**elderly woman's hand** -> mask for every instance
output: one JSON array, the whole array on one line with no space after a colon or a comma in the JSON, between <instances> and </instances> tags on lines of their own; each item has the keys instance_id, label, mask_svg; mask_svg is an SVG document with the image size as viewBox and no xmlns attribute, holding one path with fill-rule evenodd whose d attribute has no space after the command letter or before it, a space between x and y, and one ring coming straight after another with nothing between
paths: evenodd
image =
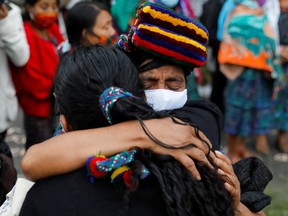
<instances>
[{"instance_id":1,"label":"elderly woman's hand","mask_svg":"<svg viewBox=\"0 0 288 216\"><path fill-rule=\"evenodd\" d=\"M225 182L224 185L227 190L230 194L232 199L232 205L234 209L237 209L240 204L241 191L240 187L240 183L235 173L234 172L232 164L229 158L222 153L218 151L215 151L216 156L217 158L214 163L218 166L218 173Z\"/></svg>"}]
</instances>

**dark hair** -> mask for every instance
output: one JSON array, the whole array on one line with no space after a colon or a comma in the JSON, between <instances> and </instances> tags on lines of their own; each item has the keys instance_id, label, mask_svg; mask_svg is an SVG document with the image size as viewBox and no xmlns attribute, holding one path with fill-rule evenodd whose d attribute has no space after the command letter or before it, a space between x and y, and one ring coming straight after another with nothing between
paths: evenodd
<instances>
[{"instance_id":1,"label":"dark hair","mask_svg":"<svg viewBox=\"0 0 288 216\"><path fill-rule=\"evenodd\" d=\"M92 32L92 29L95 24L96 20L96 19L101 11L106 10L106 8L102 5L96 2L84 1L80 2L79 2L72 7L68 12L66 23L66 27L68 36L68 39L71 45L74 47L81 44L82 33L85 29L90 32Z\"/></svg>"},{"instance_id":2,"label":"dark hair","mask_svg":"<svg viewBox=\"0 0 288 216\"><path fill-rule=\"evenodd\" d=\"M201 176L201 181L197 181L185 167L173 158L171 156L163 155L158 155L146 150L138 150L136 157L139 160L144 164L157 179L161 188L168 215L173 216L230 216L234 216L235 214L229 192L225 189L223 180L220 179L216 171L218 169L212 170L205 166L201 165L195 160L195 164ZM135 172L140 169L137 166L137 160L133 166ZM138 179L134 177L134 182Z\"/></svg>"},{"instance_id":3,"label":"dark hair","mask_svg":"<svg viewBox=\"0 0 288 216\"><path fill-rule=\"evenodd\" d=\"M25 0L24 5L26 6L30 5L28 6L33 6L40 0ZM31 19L27 10L26 9L23 13L23 20L31 20ZM60 2L60 0L56 0L56 2L59 8Z\"/></svg>"},{"instance_id":4,"label":"dark hair","mask_svg":"<svg viewBox=\"0 0 288 216\"><path fill-rule=\"evenodd\" d=\"M113 106L110 112L113 120L113 124L131 119L136 119L136 114L145 120L153 112L152 108L145 103L141 98L144 92L139 89L139 82L137 70L128 57L122 52L115 48L108 48L98 45L88 47L78 47L70 54L64 55L58 68L55 83L55 89L56 101L60 113L65 115L70 126L75 130L102 127L108 125L108 121L104 116L99 105L99 99L104 90L110 87L114 86L122 88L126 91L131 93L138 98L129 97L120 99Z\"/></svg>"},{"instance_id":5,"label":"dark hair","mask_svg":"<svg viewBox=\"0 0 288 216\"><path fill-rule=\"evenodd\" d=\"M113 106L111 110L111 115L113 124L132 119L146 119L154 117L158 117L167 116L167 113L155 113L141 98L142 92L139 88L139 81L136 67L124 53L115 48L105 47L98 45L88 47L78 47L71 53L65 54L59 66L55 82L55 87L56 101L59 107L60 113L65 115L68 123L73 130L102 127L108 125L108 121L104 116L99 105L99 99L103 91L112 86L120 87L136 96L138 98L132 97L120 98ZM140 163L144 163L157 178L163 193L163 198L166 203L168 215L215 215L228 216L232 215L231 203L231 199L227 191L225 190L223 181L213 172L207 168L197 166L203 180L197 182L185 167L170 157L143 153L142 150L138 150L137 159L129 165L133 172L132 176L134 184L134 188L128 188L124 196L124 200L129 200L129 194L136 189L139 183L140 175ZM124 205L125 208L130 205Z\"/></svg>"}]
</instances>

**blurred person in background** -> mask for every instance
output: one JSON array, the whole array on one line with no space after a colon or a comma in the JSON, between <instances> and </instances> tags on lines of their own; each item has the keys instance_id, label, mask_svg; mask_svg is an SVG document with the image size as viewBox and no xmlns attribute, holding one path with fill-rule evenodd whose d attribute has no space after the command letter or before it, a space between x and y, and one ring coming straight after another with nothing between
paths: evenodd
<instances>
[{"instance_id":1,"label":"blurred person in background","mask_svg":"<svg viewBox=\"0 0 288 216\"><path fill-rule=\"evenodd\" d=\"M116 31L113 26L113 21L111 16L108 10L102 5L94 1L82 1L75 4L67 13L66 26L68 41L66 41L57 47L61 54L71 50L80 45L85 45L87 46L92 45L99 44L107 46L112 46L117 39L117 35Z\"/></svg>"},{"instance_id":2,"label":"blurred person in background","mask_svg":"<svg viewBox=\"0 0 288 216\"><path fill-rule=\"evenodd\" d=\"M51 137L55 128L55 116L52 107L52 100L51 91L56 70L59 60L56 47L63 41L57 22L59 2L55 0L25 0L24 28L30 49L30 56L28 61L25 65L20 67L11 63L12 76L15 85L19 103L24 113L24 126L27 138L26 145L26 150L32 145L45 140Z\"/></svg>"},{"instance_id":3,"label":"blurred person in background","mask_svg":"<svg viewBox=\"0 0 288 216\"><path fill-rule=\"evenodd\" d=\"M195 17L195 13L194 13L191 1L187 0L150 0L148 1L153 2L162 5L175 11L178 13L182 14L186 16L194 19Z\"/></svg>"},{"instance_id":4,"label":"blurred person in background","mask_svg":"<svg viewBox=\"0 0 288 216\"><path fill-rule=\"evenodd\" d=\"M135 18L137 7L145 0L135 0L131 1L121 0L112 0L111 3L110 11L113 18L115 24L115 28L117 29L118 34L127 33L130 28L133 24L135 20Z\"/></svg>"},{"instance_id":5,"label":"blurred person in background","mask_svg":"<svg viewBox=\"0 0 288 216\"><path fill-rule=\"evenodd\" d=\"M264 11L261 7L264 4L254 0L227 0L222 7L219 18L222 22L218 23L218 34L223 32L223 38L221 42L218 57L221 71L228 79L225 96L226 108L224 130L227 135L228 154L233 163L240 159L251 155L246 146L245 142L245 138L252 135L256 136L256 150L264 155L269 152L267 136L271 126L273 115L271 115L271 102L273 91L274 82L279 73L279 59L276 54L277 46L277 40L274 32Z\"/></svg>"},{"instance_id":6,"label":"blurred person in background","mask_svg":"<svg viewBox=\"0 0 288 216\"><path fill-rule=\"evenodd\" d=\"M5 196L12 188L16 180L17 175L14 167L12 155L8 144L4 141L6 133L12 122L16 119L18 111L18 104L16 94L10 73L9 66L9 61L18 66L22 66L25 65L29 58L29 49L24 30L23 25L20 8L13 4L0 1L0 206L5 199Z\"/></svg>"},{"instance_id":7,"label":"blurred person in background","mask_svg":"<svg viewBox=\"0 0 288 216\"><path fill-rule=\"evenodd\" d=\"M190 0L190 4L193 10L195 17L199 19L200 15L201 16L203 12L203 5L209 1L207 0Z\"/></svg>"},{"instance_id":8,"label":"blurred person in background","mask_svg":"<svg viewBox=\"0 0 288 216\"><path fill-rule=\"evenodd\" d=\"M280 6L281 12L280 17L278 22L279 28L280 53L281 59L281 66L283 74L280 78L281 80L275 88L275 99L274 103L275 121L272 128L278 130L278 133L276 146L279 151L282 152L288 153L288 142L287 138L288 124L288 1L280 0Z\"/></svg>"},{"instance_id":9,"label":"blurred person in background","mask_svg":"<svg viewBox=\"0 0 288 216\"><path fill-rule=\"evenodd\" d=\"M224 93L226 85L227 79L221 72L219 68L219 63L217 58L220 45L220 41L223 39L217 37L218 24L218 20L219 14L225 1L226 0L209 0L203 4L202 13L200 17L201 23L208 29L209 33L209 37L208 46L210 50L208 48L208 55L207 62L206 66L211 73L212 83L212 90L210 96L210 101L216 104L225 116Z\"/></svg>"}]
</instances>

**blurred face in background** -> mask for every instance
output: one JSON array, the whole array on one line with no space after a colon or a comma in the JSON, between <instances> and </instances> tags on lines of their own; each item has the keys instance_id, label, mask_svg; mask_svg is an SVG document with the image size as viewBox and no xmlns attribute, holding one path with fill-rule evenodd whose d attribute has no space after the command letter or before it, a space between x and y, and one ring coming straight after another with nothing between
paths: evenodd
<instances>
[{"instance_id":1,"label":"blurred face in background","mask_svg":"<svg viewBox=\"0 0 288 216\"><path fill-rule=\"evenodd\" d=\"M33 5L27 5L27 10L30 16L32 23L38 28L43 29L51 27L57 20L58 16L58 11L59 9L58 4L56 0L39 0Z\"/></svg>"},{"instance_id":2,"label":"blurred face in background","mask_svg":"<svg viewBox=\"0 0 288 216\"><path fill-rule=\"evenodd\" d=\"M288 11L288 0L279 0L281 10L283 10Z\"/></svg>"},{"instance_id":3,"label":"blurred face in background","mask_svg":"<svg viewBox=\"0 0 288 216\"><path fill-rule=\"evenodd\" d=\"M113 26L112 17L108 11L104 10L102 10L95 19L95 23L91 30L92 31L84 31L83 36L86 41L90 44L95 45L93 44L111 45L115 42L116 38L114 38L116 32Z\"/></svg>"}]
</instances>

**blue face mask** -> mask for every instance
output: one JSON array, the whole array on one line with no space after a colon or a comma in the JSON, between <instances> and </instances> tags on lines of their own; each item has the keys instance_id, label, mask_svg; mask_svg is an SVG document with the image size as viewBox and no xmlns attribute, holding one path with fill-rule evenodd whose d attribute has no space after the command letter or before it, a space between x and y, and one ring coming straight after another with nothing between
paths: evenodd
<instances>
[{"instance_id":1,"label":"blue face mask","mask_svg":"<svg viewBox=\"0 0 288 216\"><path fill-rule=\"evenodd\" d=\"M160 0L159 2L163 4L165 6L171 8L175 7L179 2L181 0Z\"/></svg>"}]
</instances>

